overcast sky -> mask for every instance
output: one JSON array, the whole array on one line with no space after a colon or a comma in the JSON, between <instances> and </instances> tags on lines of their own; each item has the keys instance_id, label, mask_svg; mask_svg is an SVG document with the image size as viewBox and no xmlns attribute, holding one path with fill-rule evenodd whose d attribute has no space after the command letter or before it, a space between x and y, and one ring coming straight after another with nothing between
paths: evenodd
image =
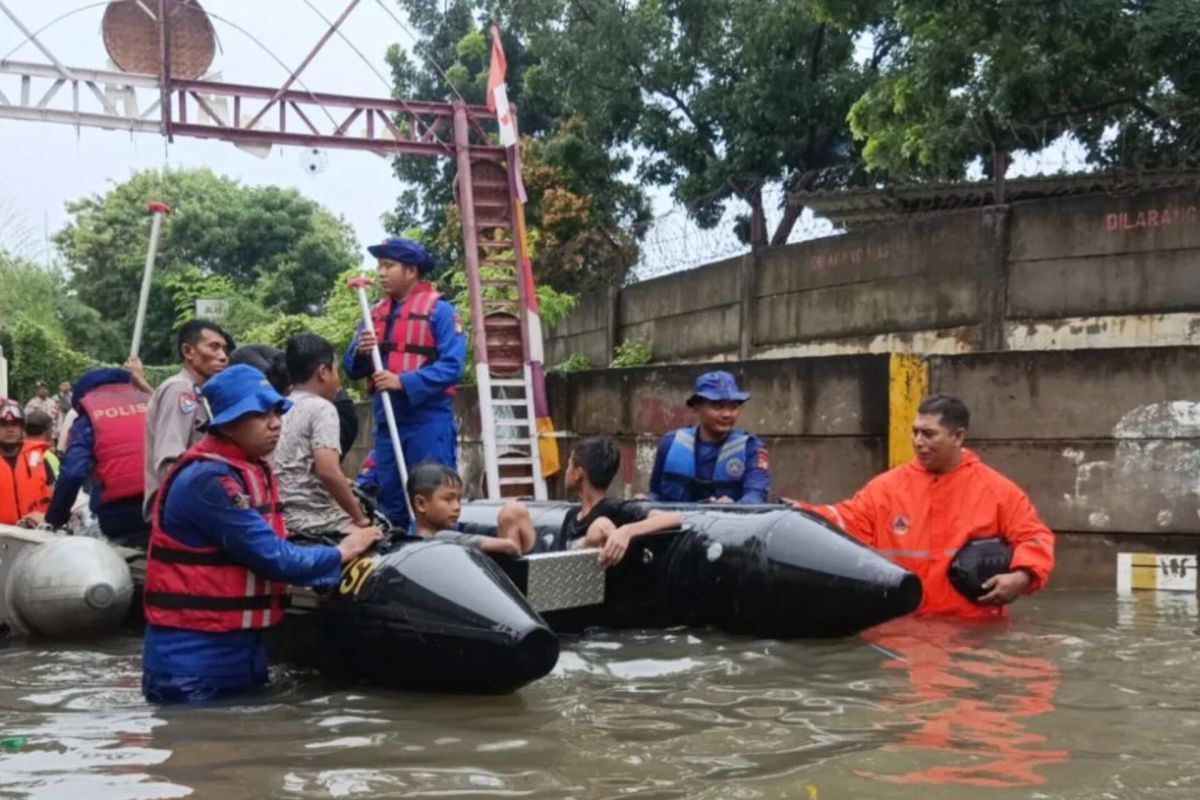
<instances>
[{"instance_id":1,"label":"overcast sky","mask_svg":"<svg viewBox=\"0 0 1200 800\"><path fill-rule=\"evenodd\" d=\"M273 184L294 187L352 224L361 243L372 243L383 236L379 215L392 208L399 188L388 161L368 153L329 151L326 169L317 175L306 173L299 148L276 148L264 160L224 143L178 137L170 146L158 135L124 133L61 125L0 119L0 205L33 233L32 256L41 257L44 229L52 233L66 222L65 201L101 191L141 169L165 167L207 167L250 184ZM298 65L327 27L303 0L200 0L206 10L252 33L288 68ZM100 32L103 4L73 0L6 0L6 5L33 31L61 15L82 8L38 37L68 66L107 69L109 63ZM385 97L390 90L341 38L334 37L300 77L312 90ZM219 19L212 19L220 45L213 67L225 81L279 86L288 71L244 34ZM388 75L383 53L392 42L410 46L413 39L373 0L363 0L341 29L382 75ZM13 52L24 36L0 14L0 59L46 62L31 43ZM311 0L331 19L345 7L343 0ZM0 88L12 99L15 78L0 76Z\"/></svg>"}]
</instances>

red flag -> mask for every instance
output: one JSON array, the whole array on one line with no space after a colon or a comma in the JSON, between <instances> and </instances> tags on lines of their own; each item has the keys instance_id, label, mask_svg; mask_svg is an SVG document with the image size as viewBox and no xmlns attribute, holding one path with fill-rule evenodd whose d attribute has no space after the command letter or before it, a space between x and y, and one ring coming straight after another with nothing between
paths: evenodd
<instances>
[{"instance_id":1,"label":"red flag","mask_svg":"<svg viewBox=\"0 0 1200 800\"><path fill-rule=\"evenodd\" d=\"M497 108L494 91L497 87L504 87L507 68L507 62L500 38L500 33L497 25L493 24L491 29L492 35L492 46L486 96L487 106L492 112L496 112Z\"/></svg>"}]
</instances>

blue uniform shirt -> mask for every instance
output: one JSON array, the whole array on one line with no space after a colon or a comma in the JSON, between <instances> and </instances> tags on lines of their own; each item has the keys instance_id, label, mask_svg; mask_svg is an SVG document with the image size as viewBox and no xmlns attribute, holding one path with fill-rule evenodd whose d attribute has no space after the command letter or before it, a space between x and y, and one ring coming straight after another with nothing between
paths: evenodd
<instances>
[{"instance_id":1,"label":"blue uniform shirt","mask_svg":"<svg viewBox=\"0 0 1200 800\"><path fill-rule=\"evenodd\" d=\"M218 547L232 559L267 580L326 589L334 587L340 579L341 561L339 550L331 546L298 546L278 537L262 515L253 509L238 508L226 487L229 481L239 481L234 470L226 464L201 460L184 467L171 482L162 515L164 528L178 542L193 547ZM248 688L266 682L266 657L263 631L253 630L213 633L146 625L143 688L150 699L212 699L204 693L222 689Z\"/></svg>"},{"instance_id":2,"label":"blue uniform shirt","mask_svg":"<svg viewBox=\"0 0 1200 800\"><path fill-rule=\"evenodd\" d=\"M452 397L446 394L446 390L457 385L463 374L466 362L467 342L454 308L447 300L441 298L434 306L430 321L437 355L418 370L404 373L399 376L404 391L392 393L392 402L398 425L417 424L426 419L425 412L435 410L443 415L448 414L452 406ZM357 349L360 335L364 327L360 325L344 357L343 365L347 375L353 379L367 378L374 372L370 355L357 355ZM381 405L382 395L376 393L375 404L378 419L382 419ZM398 325L393 336L403 336Z\"/></svg>"},{"instance_id":3,"label":"blue uniform shirt","mask_svg":"<svg viewBox=\"0 0 1200 800\"><path fill-rule=\"evenodd\" d=\"M45 519L52 526L61 528L68 522L74 503L81 488L91 480L95 466L94 447L94 430L89 416L81 415L75 420L70 429L68 450L62 460L51 503ZM89 486L89 509L98 514L103 501L99 485Z\"/></svg>"},{"instance_id":4,"label":"blue uniform shirt","mask_svg":"<svg viewBox=\"0 0 1200 800\"><path fill-rule=\"evenodd\" d=\"M747 443L746 468L743 479L743 495L737 502L741 504L757 504L766 502L770 486L769 466L764 444L760 438L750 435ZM696 480L711 481L722 444L705 442L697 435L696 440ZM650 481L649 497L652 501L661 499L663 471L668 451L675 435L673 431L664 435L660 440ZM696 502L702 502L708 498L701 498Z\"/></svg>"}]
</instances>

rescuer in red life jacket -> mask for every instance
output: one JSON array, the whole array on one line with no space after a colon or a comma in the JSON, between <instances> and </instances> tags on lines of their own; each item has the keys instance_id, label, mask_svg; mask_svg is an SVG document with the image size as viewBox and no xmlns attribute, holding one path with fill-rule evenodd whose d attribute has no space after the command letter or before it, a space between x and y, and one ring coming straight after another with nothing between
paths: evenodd
<instances>
[{"instance_id":1,"label":"rescuer in red life jacket","mask_svg":"<svg viewBox=\"0 0 1200 800\"><path fill-rule=\"evenodd\" d=\"M281 514L277 486L268 459L279 441L282 415L292 404L276 392L261 372L245 364L230 367L206 381L202 392L212 411L207 434L184 453L164 479L155 499L143 601L146 621L143 662L143 693L150 702L202 702L243 693L266 685L268 678L264 629L282 621L284 601L289 583L331 589L340 579L342 565L361 555L380 538L376 528L355 529L336 546L299 546L288 541Z\"/></svg>"},{"instance_id":2,"label":"rescuer in red life jacket","mask_svg":"<svg viewBox=\"0 0 1200 800\"><path fill-rule=\"evenodd\" d=\"M436 263L420 244L394 237L367 249L378 261L378 282L386 297L372 309L373 330L359 328L344 357L343 366L350 379L368 378L374 396L375 426L374 435L380 507L397 530L407 530L409 521L404 495L388 431L383 402L391 402L406 463L411 467L428 460L456 469L457 430L452 406L455 389L464 372L467 346L462 324L451 304L427 280ZM375 372L370 353L378 342L385 369Z\"/></svg>"},{"instance_id":3,"label":"rescuer in red life jacket","mask_svg":"<svg viewBox=\"0 0 1200 800\"><path fill-rule=\"evenodd\" d=\"M142 514L145 415L150 394L134 386L131 372L116 368L97 368L87 372L77 380L72 393L72 406L78 415L70 428L68 449L61 462L59 476L45 521L55 528L66 527L80 489L86 485L91 509L97 516L102 533L117 544L138 547L145 546L150 529Z\"/></svg>"}]
</instances>

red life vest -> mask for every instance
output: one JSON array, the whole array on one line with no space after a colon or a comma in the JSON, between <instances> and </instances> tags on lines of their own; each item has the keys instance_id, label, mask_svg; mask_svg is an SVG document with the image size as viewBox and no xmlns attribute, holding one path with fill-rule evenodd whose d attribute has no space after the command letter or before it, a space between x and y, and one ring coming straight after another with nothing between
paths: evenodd
<instances>
[{"instance_id":1,"label":"red life vest","mask_svg":"<svg viewBox=\"0 0 1200 800\"><path fill-rule=\"evenodd\" d=\"M371 312L376 339L386 369L398 375L418 370L437 356L437 345L431 323L434 308L442 296L428 281L417 284L401 305L391 298L386 298L378 303ZM453 396L457 389L451 387L446 390L446 395Z\"/></svg>"},{"instance_id":2,"label":"red life vest","mask_svg":"<svg viewBox=\"0 0 1200 800\"><path fill-rule=\"evenodd\" d=\"M276 483L270 468L265 462L249 462L240 448L209 434L188 450L168 474L156 497L148 552L144 596L145 619L152 624L208 632L226 632L269 627L282 621L287 592L287 584L264 580L232 560L217 547L190 547L173 538L162 526L162 514L173 479L186 464L204 459L222 462L233 468L246 492L249 507L261 513L281 540L286 537Z\"/></svg>"},{"instance_id":3,"label":"red life vest","mask_svg":"<svg viewBox=\"0 0 1200 800\"><path fill-rule=\"evenodd\" d=\"M44 456L48 449L48 444L38 441L25 441L18 454L15 467L10 467L6 459L0 456L0 523L13 525L30 513L47 511L51 496L51 487L47 480Z\"/></svg>"},{"instance_id":4,"label":"red life vest","mask_svg":"<svg viewBox=\"0 0 1200 800\"><path fill-rule=\"evenodd\" d=\"M95 474L100 486L102 500L106 503L142 496L144 492L144 464L145 418L150 395L127 383L102 385L90 391L81 399L80 404L91 421L95 436L93 449L96 461Z\"/></svg>"}]
</instances>

